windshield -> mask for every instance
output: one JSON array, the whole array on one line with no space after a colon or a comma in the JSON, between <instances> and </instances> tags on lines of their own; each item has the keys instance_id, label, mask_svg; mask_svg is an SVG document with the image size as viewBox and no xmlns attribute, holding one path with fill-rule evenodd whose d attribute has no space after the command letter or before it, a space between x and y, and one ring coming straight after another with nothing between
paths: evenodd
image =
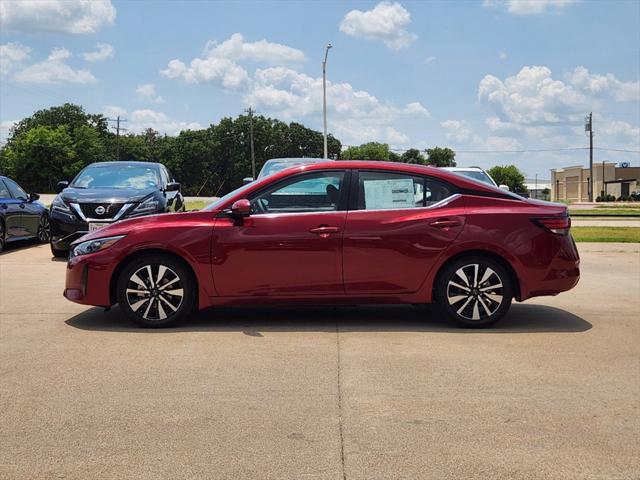
<instances>
[{"instance_id":1,"label":"windshield","mask_svg":"<svg viewBox=\"0 0 640 480\"><path fill-rule=\"evenodd\" d=\"M486 172L480 171L453 171L453 172L481 182L488 184L492 186L496 186L495 182L492 179Z\"/></svg>"},{"instance_id":2,"label":"windshield","mask_svg":"<svg viewBox=\"0 0 640 480\"><path fill-rule=\"evenodd\" d=\"M158 188L160 182L157 168L137 165L96 165L88 167L84 170L75 178L70 186L74 188L128 188L137 189Z\"/></svg>"}]
</instances>

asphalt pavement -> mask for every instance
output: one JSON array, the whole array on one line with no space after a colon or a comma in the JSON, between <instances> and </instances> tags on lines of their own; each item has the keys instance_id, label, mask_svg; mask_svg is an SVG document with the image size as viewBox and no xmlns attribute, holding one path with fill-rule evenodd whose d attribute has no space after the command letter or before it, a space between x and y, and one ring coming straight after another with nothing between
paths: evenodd
<instances>
[{"instance_id":1,"label":"asphalt pavement","mask_svg":"<svg viewBox=\"0 0 640 480\"><path fill-rule=\"evenodd\" d=\"M65 263L51 259L48 246L28 243L11 246L0 258L0 479L478 479L640 479L640 246L636 244L580 244L583 277L573 292L515 304L505 320L490 330L459 330L443 320L436 309L399 306L211 309L196 315L178 328L157 331L134 328L115 308L108 312L71 303L62 298Z\"/></svg>"}]
</instances>

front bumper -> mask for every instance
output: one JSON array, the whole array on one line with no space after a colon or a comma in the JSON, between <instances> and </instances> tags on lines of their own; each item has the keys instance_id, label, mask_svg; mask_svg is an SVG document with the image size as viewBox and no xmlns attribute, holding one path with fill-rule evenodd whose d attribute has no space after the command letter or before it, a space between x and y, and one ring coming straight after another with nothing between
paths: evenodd
<instances>
[{"instance_id":1,"label":"front bumper","mask_svg":"<svg viewBox=\"0 0 640 480\"><path fill-rule=\"evenodd\" d=\"M98 306L108 307L111 305L110 282L112 272L111 263L108 261L101 261L97 255L89 255L72 258L68 261L66 271L65 289L63 294L65 298L76 303Z\"/></svg>"},{"instance_id":2,"label":"front bumper","mask_svg":"<svg viewBox=\"0 0 640 480\"><path fill-rule=\"evenodd\" d=\"M69 250L71 243L84 235L88 233L88 223L80 220L74 214L67 214L52 210L50 215L51 233L51 240L52 246L58 250Z\"/></svg>"}]
</instances>

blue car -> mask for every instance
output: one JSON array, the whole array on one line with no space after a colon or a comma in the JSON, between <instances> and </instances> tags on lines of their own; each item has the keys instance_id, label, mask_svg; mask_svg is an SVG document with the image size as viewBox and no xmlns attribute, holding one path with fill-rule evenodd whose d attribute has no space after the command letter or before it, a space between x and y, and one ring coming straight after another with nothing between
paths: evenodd
<instances>
[{"instance_id":1,"label":"blue car","mask_svg":"<svg viewBox=\"0 0 640 480\"><path fill-rule=\"evenodd\" d=\"M38 201L39 195L34 193L28 194L15 181L0 175L0 251L2 251L6 243L17 240L22 240L34 238L43 243L49 242L51 237L50 228L49 212L45 205Z\"/></svg>"}]
</instances>

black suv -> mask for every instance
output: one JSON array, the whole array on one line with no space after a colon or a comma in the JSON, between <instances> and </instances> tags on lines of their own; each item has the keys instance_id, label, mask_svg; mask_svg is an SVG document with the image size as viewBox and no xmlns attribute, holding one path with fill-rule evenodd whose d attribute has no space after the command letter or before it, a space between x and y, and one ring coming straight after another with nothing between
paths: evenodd
<instances>
[{"instance_id":1,"label":"black suv","mask_svg":"<svg viewBox=\"0 0 640 480\"><path fill-rule=\"evenodd\" d=\"M122 219L161 213L185 211L184 199L180 191L180 184L175 182L164 165L158 163L119 161L92 163L81 171L71 182L65 181L59 182L57 188L58 193L51 205L51 252L56 257L67 257L71 242L88 233L104 226Z\"/></svg>"}]
</instances>

